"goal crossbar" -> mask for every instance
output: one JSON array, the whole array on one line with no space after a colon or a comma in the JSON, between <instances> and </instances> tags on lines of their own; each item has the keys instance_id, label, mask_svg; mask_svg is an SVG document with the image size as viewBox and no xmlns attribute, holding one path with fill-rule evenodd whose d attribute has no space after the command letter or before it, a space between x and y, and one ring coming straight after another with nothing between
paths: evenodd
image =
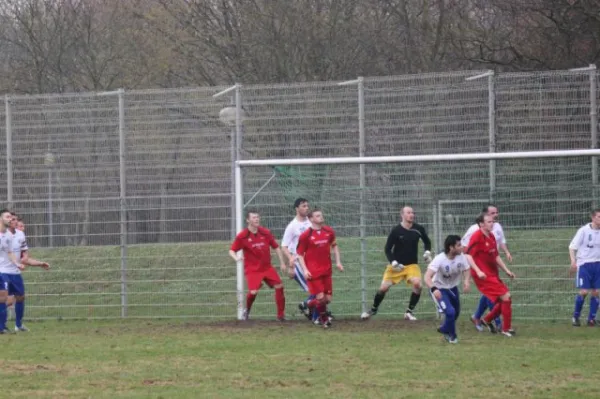
<instances>
[{"instance_id":1,"label":"goal crossbar","mask_svg":"<svg viewBox=\"0 0 600 399\"><path fill-rule=\"evenodd\" d=\"M386 163L428 162L445 161L493 160L508 159L525 159L565 157L600 156L600 149L582 149L580 150L527 151L516 152L476 153L442 154L418 155L397 156L351 157L309 158L273 159L241 160L236 161L236 165L241 167L250 166L279 166L302 165L363 164Z\"/></svg>"}]
</instances>

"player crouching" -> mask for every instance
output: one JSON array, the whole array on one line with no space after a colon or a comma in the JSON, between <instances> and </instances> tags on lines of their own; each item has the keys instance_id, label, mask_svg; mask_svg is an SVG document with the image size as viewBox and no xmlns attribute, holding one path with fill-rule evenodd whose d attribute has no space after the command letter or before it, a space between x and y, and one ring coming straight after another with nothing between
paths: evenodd
<instances>
[{"instance_id":1,"label":"player crouching","mask_svg":"<svg viewBox=\"0 0 600 399\"><path fill-rule=\"evenodd\" d=\"M324 217L322 211L318 209L314 209L308 215L311 225L299 238L297 250L298 260L304 272L308 285L310 294L315 296L307 303L312 312L318 312L320 321L324 329L331 327L331 322L327 310L327 305L331 302L332 294L332 272L331 251L333 250L338 270L343 271L344 269L340 259L340 253L336 241L335 231L331 227L324 225Z\"/></svg>"},{"instance_id":2,"label":"player crouching","mask_svg":"<svg viewBox=\"0 0 600 399\"><path fill-rule=\"evenodd\" d=\"M458 343L456 328L456 321L460 313L460 299L458 287L462 276L463 284L463 292L470 292L470 282L469 265L467 260L463 254L463 247L461 243L461 237L454 235L450 235L445 239L444 248L444 252L437 255L429 265L425 274L425 282L429 288L432 296L437 305L443 312L445 316L443 325L437 330L443 334L447 342L454 344Z\"/></svg>"}]
</instances>

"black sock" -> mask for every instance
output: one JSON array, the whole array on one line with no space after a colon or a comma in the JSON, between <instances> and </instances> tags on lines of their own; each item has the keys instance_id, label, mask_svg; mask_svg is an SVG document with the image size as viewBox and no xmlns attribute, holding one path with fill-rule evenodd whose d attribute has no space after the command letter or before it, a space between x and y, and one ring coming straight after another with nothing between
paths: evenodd
<instances>
[{"instance_id":1,"label":"black sock","mask_svg":"<svg viewBox=\"0 0 600 399\"><path fill-rule=\"evenodd\" d=\"M378 310L377 309L384 298L386 293L381 291L378 291L375 296L372 309L374 310Z\"/></svg>"},{"instance_id":2,"label":"black sock","mask_svg":"<svg viewBox=\"0 0 600 399\"><path fill-rule=\"evenodd\" d=\"M421 294L417 294L413 292L411 295L408 308L407 311L412 312L416 306L419 301Z\"/></svg>"}]
</instances>

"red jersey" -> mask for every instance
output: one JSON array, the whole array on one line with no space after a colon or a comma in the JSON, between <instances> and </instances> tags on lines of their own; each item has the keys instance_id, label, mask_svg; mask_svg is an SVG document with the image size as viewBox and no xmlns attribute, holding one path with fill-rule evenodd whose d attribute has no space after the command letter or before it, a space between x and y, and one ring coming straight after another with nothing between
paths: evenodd
<instances>
[{"instance_id":1,"label":"red jersey","mask_svg":"<svg viewBox=\"0 0 600 399\"><path fill-rule=\"evenodd\" d=\"M303 256L308 270L311 274L313 278L330 274L332 273L331 248L336 245L336 239L334 230L328 226L322 226L320 230L310 228L300 235L297 248L297 254Z\"/></svg>"},{"instance_id":2,"label":"red jersey","mask_svg":"<svg viewBox=\"0 0 600 399\"><path fill-rule=\"evenodd\" d=\"M480 268L482 272L489 276L492 275L497 276L499 275L498 268L496 261L497 255L498 257L497 243L493 233L490 233L487 237L480 229L472 235L467 248L467 254L471 255L476 265ZM471 274L474 278L478 276L471 267Z\"/></svg>"},{"instance_id":3,"label":"red jersey","mask_svg":"<svg viewBox=\"0 0 600 399\"><path fill-rule=\"evenodd\" d=\"M236 237L231 246L231 250L236 251L243 250L244 262L244 267L245 273L261 272L271 267L271 253L270 248L278 248L278 245L270 231L271 230L259 226L256 235L247 229L242 230Z\"/></svg>"}]
</instances>

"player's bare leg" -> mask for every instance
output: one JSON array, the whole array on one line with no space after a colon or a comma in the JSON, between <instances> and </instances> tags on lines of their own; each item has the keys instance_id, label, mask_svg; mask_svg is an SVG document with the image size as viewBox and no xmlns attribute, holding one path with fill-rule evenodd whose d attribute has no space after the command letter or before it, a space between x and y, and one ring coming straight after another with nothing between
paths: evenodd
<instances>
[{"instance_id":1,"label":"player's bare leg","mask_svg":"<svg viewBox=\"0 0 600 399\"><path fill-rule=\"evenodd\" d=\"M588 290L584 289L580 289L577 297L575 303L575 309L573 314L572 323L573 326L581 326L580 317L581 311L583 306L585 302L585 300L588 294Z\"/></svg>"},{"instance_id":2,"label":"player's bare leg","mask_svg":"<svg viewBox=\"0 0 600 399\"><path fill-rule=\"evenodd\" d=\"M390 281L386 281L384 280L381 285L377 293L375 294L373 304L369 311L365 312L361 315L361 319L366 320L373 316L377 314L379 305L380 305L389 289L394 284Z\"/></svg>"},{"instance_id":3,"label":"player's bare leg","mask_svg":"<svg viewBox=\"0 0 600 399\"><path fill-rule=\"evenodd\" d=\"M411 277L408 281L412 286L412 292L407 309L404 315L405 320L415 321L418 319L414 316L413 312L420 298L422 290L422 285L421 278L415 277Z\"/></svg>"}]
</instances>

